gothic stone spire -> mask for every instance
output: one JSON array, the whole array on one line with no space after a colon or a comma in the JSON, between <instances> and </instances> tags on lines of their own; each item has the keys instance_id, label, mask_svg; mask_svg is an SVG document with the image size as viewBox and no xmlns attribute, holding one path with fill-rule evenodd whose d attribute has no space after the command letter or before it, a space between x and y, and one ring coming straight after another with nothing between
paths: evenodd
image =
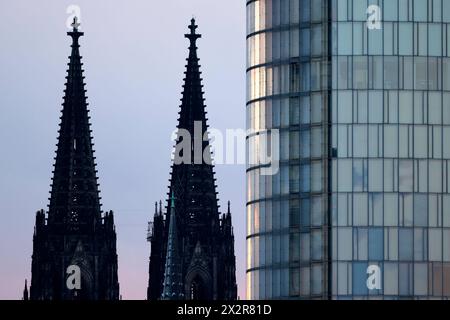
<instances>
[{"instance_id":1,"label":"gothic stone spire","mask_svg":"<svg viewBox=\"0 0 450 320\"><path fill-rule=\"evenodd\" d=\"M175 225L181 263L184 294L186 299L236 299L236 286L234 274L234 259L228 258L228 254L234 258L233 240L229 241L223 235L218 203L213 167L210 157L209 140L207 134L207 120L203 95L203 88L196 42L201 36L197 31L197 26L193 18L189 27L189 31L185 36L189 41L189 54L187 60L178 124L174 163L171 167L171 175L168 195L176 195L176 224L172 223L173 215L167 209L164 224L159 222L159 218L154 220L154 233L163 236L159 238L153 237L151 245L149 288L149 299L157 299L161 298L163 283L165 289L167 277L173 283L172 270L164 270L164 263L168 264L167 255L172 259L173 251L173 234ZM171 208L171 200L168 199L166 208ZM222 254L225 247L227 256ZM185 137L187 131L190 137ZM182 143L189 139L188 143Z\"/></svg>"},{"instance_id":2,"label":"gothic stone spire","mask_svg":"<svg viewBox=\"0 0 450 320\"><path fill-rule=\"evenodd\" d=\"M184 292L182 277L182 266L179 251L179 247L177 229L178 228L176 220L175 199L173 193L171 197L170 216L170 221L168 238L164 277L163 293L161 298L165 300L178 300L184 298Z\"/></svg>"},{"instance_id":3,"label":"gothic stone spire","mask_svg":"<svg viewBox=\"0 0 450 320\"><path fill-rule=\"evenodd\" d=\"M107 212L102 216L95 164L95 160L89 120L89 114L79 44L79 38L84 35L79 30L78 18L74 18L71 31L67 33L72 39L71 54L69 59L59 134L52 181L50 201L47 215L42 209L36 215L36 224L33 239L32 274L30 290L30 299L35 300L51 299L60 300L84 299L91 300L114 300L119 298L119 287L117 271L116 237L113 212ZM75 264L80 269L81 289L67 287L67 269Z\"/></svg>"},{"instance_id":4,"label":"gothic stone spire","mask_svg":"<svg viewBox=\"0 0 450 320\"><path fill-rule=\"evenodd\" d=\"M68 230L75 230L92 227L101 219L101 207L97 180L95 160L89 120L90 120L86 93L81 58L79 50L79 38L85 34L78 30L79 22L74 17L73 30L67 33L72 39L71 54L69 58L69 67L67 73L63 102L63 106L57 147L49 208L49 223L63 224Z\"/></svg>"}]
</instances>

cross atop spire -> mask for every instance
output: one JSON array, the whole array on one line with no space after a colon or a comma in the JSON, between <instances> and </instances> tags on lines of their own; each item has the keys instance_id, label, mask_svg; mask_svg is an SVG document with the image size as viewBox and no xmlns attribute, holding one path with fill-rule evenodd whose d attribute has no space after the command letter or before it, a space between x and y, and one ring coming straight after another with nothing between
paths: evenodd
<instances>
[{"instance_id":1,"label":"cross atop spire","mask_svg":"<svg viewBox=\"0 0 450 320\"><path fill-rule=\"evenodd\" d=\"M72 26L74 31L77 31L79 26L80 26L80 24L77 16L74 16L73 21L74 22L70 25Z\"/></svg>"},{"instance_id":2,"label":"cross atop spire","mask_svg":"<svg viewBox=\"0 0 450 320\"><path fill-rule=\"evenodd\" d=\"M80 25L80 24L79 20L77 16L74 16L71 26L74 29L66 34L72 37L73 41L73 45L78 46L78 39L79 37L84 35L84 33L79 31L78 29Z\"/></svg>"},{"instance_id":3,"label":"cross atop spire","mask_svg":"<svg viewBox=\"0 0 450 320\"><path fill-rule=\"evenodd\" d=\"M198 38L201 38L201 34L197 34L195 30L199 27L195 24L195 20L193 17L191 20L191 23L188 28L190 29L190 33L189 34L185 34L185 37L189 39L191 43L191 46L195 47L195 43Z\"/></svg>"}]
</instances>

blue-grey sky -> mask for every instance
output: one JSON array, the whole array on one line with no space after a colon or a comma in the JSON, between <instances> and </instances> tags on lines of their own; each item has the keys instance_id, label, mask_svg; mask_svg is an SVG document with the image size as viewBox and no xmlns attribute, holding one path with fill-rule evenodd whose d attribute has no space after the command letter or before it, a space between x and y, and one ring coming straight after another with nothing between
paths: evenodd
<instances>
[{"instance_id":1,"label":"blue-grey sky","mask_svg":"<svg viewBox=\"0 0 450 320\"><path fill-rule=\"evenodd\" d=\"M84 65L98 168L103 209L115 211L118 238L119 278L123 299L145 299L148 279L149 244L146 240L147 222L153 214L154 202L163 198L167 190L172 142L170 136L175 127L180 103L182 82L188 43L184 36L190 19L195 15L202 38L198 42L205 95L210 126L221 130L245 127L245 3L241 1L188 0L66 1L0 0L0 299L20 299L25 277L30 279L32 240L35 213L38 209L47 208L68 57L70 53L70 39L66 34L67 6L74 4L81 8L81 28L85 35L80 42ZM245 298L245 167L236 165L220 165L216 167L220 205L225 209L227 200L231 200L236 239L237 273L240 297Z\"/></svg>"}]
</instances>

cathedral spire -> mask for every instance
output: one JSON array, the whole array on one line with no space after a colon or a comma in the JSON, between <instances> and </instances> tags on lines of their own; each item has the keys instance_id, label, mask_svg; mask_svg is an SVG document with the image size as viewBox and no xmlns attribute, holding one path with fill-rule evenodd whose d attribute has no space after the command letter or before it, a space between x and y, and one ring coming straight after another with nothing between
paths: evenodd
<instances>
[{"instance_id":1,"label":"cathedral spire","mask_svg":"<svg viewBox=\"0 0 450 320\"><path fill-rule=\"evenodd\" d=\"M189 26L190 32L184 35L190 40L189 53L187 61L182 96L181 102L182 100L178 129L187 129L193 138L194 136L194 129L195 121L202 125L202 135L206 130L206 115L203 94L203 88L199 62L197 51L196 40L202 36L195 31L198 27L195 23L195 19L192 19ZM206 146L207 142L203 145Z\"/></svg>"},{"instance_id":2,"label":"cathedral spire","mask_svg":"<svg viewBox=\"0 0 450 320\"><path fill-rule=\"evenodd\" d=\"M198 208L193 211L207 209L205 215L210 211L215 212L218 210L214 174L209 151L210 149L209 140L207 136L207 121L202 81L199 60L197 53L196 40L202 36L197 33L197 26L193 18L188 28L191 31L184 36L190 40L189 55L187 61L180 109L177 128L185 130L189 132L195 148L190 148L186 152L191 152L191 156L187 158L191 163L174 164L172 169L170 194L174 192L185 211L189 211L188 207L192 206ZM177 143L183 140L178 136ZM186 218L182 213L180 219ZM183 150L183 158L185 155L186 150ZM176 157L181 156L176 153Z\"/></svg>"},{"instance_id":3,"label":"cathedral spire","mask_svg":"<svg viewBox=\"0 0 450 320\"><path fill-rule=\"evenodd\" d=\"M69 59L63 102L63 106L52 183L52 187L49 208L49 223L62 224L65 229L74 230L86 228L93 228L99 221L101 217L100 199L97 181L95 160L89 120L90 120L83 73L80 51L79 39L84 33L79 31L79 22L75 16L72 26L72 30L67 33L72 39L71 52Z\"/></svg>"},{"instance_id":4,"label":"cathedral spire","mask_svg":"<svg viewBox=\"0 0 450 320\"><path fill-rule=\"evenodd\" d=\"M196 40L199 38L201 38L201 34L197 34L195 30L199 27L195 24L195 18L191 18L191 23L188 28L190 29L190 33L186 34L184 36L190 40L190 48L195 49L196 47ZM193 53L196 51L194 49Z\"/></svg>"},{"instance_id":5,"label":"cathedral spire","mask_svg":"<svg viewBox=\"0 0 450 320\"><path fill-rule=\"evenodd\" d=\"M25 278L25 284L23 292L23 300L25 301L29 300L29 296L28 289L27 281Z\"/></svg>"},{"instance_id":6,"label":"cathedral spire","mask_svg":"<svg viewBox=\"0 0 450 320\"><path fill-rule=\"evenodd\" d=\"M79 31L78 17L74 17L72 28L67 34L72 40L63 100L56 155L55 159L47 217L43 210L36 213L36 222L33 240L32 273L30 291L30 300L117 300L119 296L119 287L117 271L116 235L112 210L102 215L97 178L97 174L90 125L90 120L81 59L79 40L83 33ZM75 266L79 267L82 287L76 290L67 285L67 270Z\"/></svg>"},{"instance_id":7,"label":"cathedral spire","mask_svg":"<svg viewBox=\"0 0 450 320\"><path fill-rule=\"evenodd\" d=\"M184 298L183 290L182 269L179 252L178 243L177 224L175 210L175 200L173 192L171 196L170 217L170 221L168 239L166 258L165 266L164 279L163 292L161 298L165 300L178 300Z\"/></svg>"}]
</instances>

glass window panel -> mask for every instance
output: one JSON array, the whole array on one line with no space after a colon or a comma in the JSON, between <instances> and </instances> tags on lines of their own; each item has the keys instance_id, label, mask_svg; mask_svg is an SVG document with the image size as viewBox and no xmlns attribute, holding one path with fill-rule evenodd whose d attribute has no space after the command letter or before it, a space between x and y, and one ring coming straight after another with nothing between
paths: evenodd
<instances>
[{"instance_id":1,"label":"glass window panel","mask_svg":"<svg viewBox=\"0 0 450 320\"><path fill-rule=\"evenodd\" d=\"M338 191L343 192L351 192L352 190L352 161L347 159L338 160Z\"/></svg>"},{"instance_id":2,"label":"glass window panel","mask_svg":"<svg viewBox=\"0 0 450 320\"><path fill-rule=\"evenodd\" d=\"M430 124L441 124L442 122L442 96L440 92L429 91L428 94L429 101L428 106L428 119Z\"/></svg>"},{"instance_id":3,"label":"glass window panel","mask_svg":"<svg viewBox=\"0 0 450 320\"><path fill-rule=\"evenodd\" d=\"M398 19L398 0L384 0L383 3L382 8L383 12L383 16L382 16L384 21L397 21Z\"/></svg>"},{"instance_id":4,"label":"glass window panel","mask_svg":"<svg viewBox=\"0 0 450 320\"><path fill-rule=\"evenodd\" d=\"M443 196L442 194L443 202L443 226L446 227L450 227L450 195L446 194L444 194Z\"/></svg>"},{"instance_id":5,"label":"glass window panel","mask_svg":"<svg viewBox=\"0 0 450 320\"><path fill-rule=\"evenodd\" d=\"M410 263L400 263L399 266L399 294L402 295L408 296L412 295L413 291L413 283L412 274L413 276L412 268L412 264Z\"/></svg>"},{"instance_id":6,"label":"glass window panel","mask_svg":"<svg viewBox=\"0 0 450 320\"><path fill-rule=\"evenodd\" d=\"M386 252L387 250L385 257L389 260L398 260L398 228L387 228L387 235Z\"/></svg>"},{"instance_id":7,"label":"glass window panel","mask_svg":"<svg viewBox=\"0 0 450 320\"><path fill-rule=\"evenodd\" d=\"M379 130L379 126L375 125L370 125L369 128L368 147L369 157L377 157L381 156L381 153L379 139L380 134Z\"/></svg>"},{"instance_id":8,"label":"glass window panel","mask_svg":"<svg viewBox=\"0 0 450 320\"><path fill-rule=\"evenodd\" d=\"M374 225L378 226L383 224L383 197L382 193L373 193L369 194L369 225Z\"/></svg>"},{"instance_id":9,"label":"glass window panel","mask_svg":"<svg viewBox=\"0 0 450 320\"><path fill-rule=\"evenodd\" d=\"M439 160L430 160L429 163L429 192L435 192L437 193L442 192L442 162Z\"/></svg>"},{"instance_id":10,"label":"glass window panel","mask_svg":"<svg viewBox=\"0 0 450 320\"><path fill-rule=\"evenodd\" d=\"M323 270L322 265L313 265L312 270L312 276L313 274L312 283L312 294L315 295L320 295L322 292L322 288L323 282L322 277L323 279Z\"/></svg>"},{"instance_id":11,"label":"glass window panel","mask_svg":"<svg viewBox=\"0 0 450 320\"><path fill-rule=\"evenodd\" d=\"M301 226L304 227L309 227L310 225L310 199L308 198L301 200Z\"/></svg>"},{"instance_id":12,"label":"glass window panel","mask_svg":"<svg viewBox=\"0 0 450 320\"><path fill-rule=\"evenodd\" d=\"M369 248L369 260L382 260L383 258L383 229L381 228L370 228L369 231L369 242L368 240Z\"/></svg>"},{"instance_id":13,"label":"glass window panel","mask_svg":"<svg viewBox=\"0 0 450 320\"><path fill-rule=\"evenodd\" d=\"M413 24L409 23L399 23L399 34L403 35L399 38L399 54L402 55L412 55L413 53ZM399 11L402 12L402 10Z\"/></svg>"},{"instance_id":14,"label":"glass window panel","mask_svg":"<svg viewBox=\"0 0 450 320\"><path fill-rule=\"evenodd\" d=\"M346 91L348 90L342 91L340 90L338 94L338 122L341 123L351 123L352 121L352 91Z\"/></svg>"},{"instance_id":15,"label":"glass window panel","mask_svg":"<svg viewBox=\"0 0 450 320\"><path fill-rule=\"evenodd\" d=\"M404 194L400 194L400 225L407 226L413 226L413 198L412 193L402 193Z\"/></svg>"},{"instance_id":16,"label":"glass window panel","mask_svg":"<svg viewBox=\"0 0 450 320\"><path fill-rule=\"evenodd\" d=\"M428 143L427 145L428 138L427 134L428 130L427 131L427 126L414 126L414 157L417 158L425 158L427 157L428 149Z\"/></svg>"},{"instance_id":17,"label":"glass window panel","mask_svg":"<svg viewBox=\"0 0 450 320\"><path fill-rule=\"evenodd\" d=\"M399 19L400 21L404 21L408 20L408 16L409 12L408 7L409 9L409 0L398 0L399 2L399 7L398 11L399 15ZM388 1L390 0L386 0L384 1Z\"/></svg>"},{"instance_id":18,"label":"glass window panel","mask_svg":"<svg viewBox=\"0 0 450 320\"><path fill-rule=\"evenodd\" d=\"M450 261L450 230L448 229L444 229L443 232L443 261L447 261L446 262Z\"/></svg>"},{"instance_id":19,"label":"glass window panel","mask_svg":"<svg viewBox=\"0 0 450 320\"><path fill-rule=\"evenodd\" d=\"M384 162L384 191L387 192L392 192L394 189L394 183L395 179L394 172L394 161L390 159L386 159L382 162Z\"/></svg>"},{"instance_id":20,"label":"glass window panel","mask_svg":"<svg viewBox=\"0 0 450 320\"><path fill-rule=\"evenodd\" d=\"M338 58L338 77L337 81L338 89L348 89L351 85L351 81L349 75L349 65L347 56L341 56L339 57ZM450 68L449 69L449 80L450 78ZM450 80L449 82L449 87L450 85ZM449 62L449 67L450 67L450 63Z\"/></svg>"},{"instance_id":21,"label":"glass window panel","mask_svg":"<svg viewBox=\"0 0 450 320\"><path fill-rule=\"evenodd\" d=\"M341 260L351 260L352 258L352 228L338 228L338 259Z\"/></svg>"},{"instance_id":22,"label":"glass window panel","mask_svg":"<svg viewBox=\"0 0 450 320\"><path fill-rule=\"evenodd\" d=\"M353 22L353 55L361 55L363 54L364 42L364 35L365 27L364 23Z\"/></svg>"},{"instance_id":23,"label":"glass window panel","mask_svg":"<svg viewBox=\"0 0 450 320\"><path fill-rule=\"evenodd\" d=\"M301 192L309 192L310 190L310 165L306 164L301 166L300 177Z\"/></svg>"},{"instance_id":24,"label":"glass window panel","mask_svg":"<svg viewBox=\"0 0 450 320\"><path fill-rule=\"evenodd\" d=\"M413 95L412 91L400 91L399 96L399 122L402 123L409 124L413 123Z\"/></svg>"},{"instance_id":25,"label":"glass window panel","mask_svg":"<svg viewBox=\"0 0 450 320\"><path fill-rule=\"evenodd\" d=\"M400 75L403 74L402 80L403 84L403 89L413 89L414 83L414 78L413 74L414 70L413 65L413 58L411 57L403 57L402 60L403 60L403 64L401 65L400 74Z\"/></svg>"},{"instance_id":26,"label":"glass window panel","mask_svg":"<svg viewBox=\"0 0 450 320\"><path fill-rule=\"evenodd\" d=\"M354 242L355 240L354 247L356 251L355 253L354 251L355 259L360 260L367 260L368 258L368 232L367 228L355 228L354 231Z\"/></svg>"},{"instance_id":27,"label":"glass window panel","mask_svg":"<svg viewBox=\"0 0 450 320\"><path fill-rule=\"evenodd\" d=\"M300 252L300 235L297 233L291 233L290 235L289 248L290 252L289 253L290 257L290 261L298 261L300 256L299 254Z\"/></svg>"},{"instance_id":28,"label":"glass window panel","mask_svg":"<svg viewBox=\"0 0 450 320\"><path fill-rule=\"evenodd\" d=\"M367 19L366 10L367 12L367 3L368 2L359 0L357 1L353 1L353 20L356 21L366 21Z\"/></svg>"},{"instance_id":29,"label":"glass window panel","mask_svg":"<svg viewBox=\"0 0 450 320\"><path fill-rule=\"evenodd\" d=\"M368 198L367 193L355 193L353 196L353 224L356 226L367 226L368 224L368 211L367 213L368 205Z\"/></svg>"},{"instance_id":30,"label":"glass window panel","mask_svg":"<svg viewBox=\"0 0 450 320\"><path fill-rule=\"evenodd\" d=\"M311 51L312 49L311 55L314 56L321 55L322 53L322 25L314 25L311 30Z\"/></svg>"},{"instance_id":31,"label":"glass window panel","mask_svg":"<svg viewBox=\"0 0 450 320\"><path fill-rule=\"evenodd\" d=\"M354 117L354 121L360 123L364 123L364 124L368 122L368 91L364 90L358 90L360 91L355 91L354 100L355 101L354 108Z\"/></svg>"},{"instance_id":32,"label":"glass window panel","mask_svg":"<svg viewBox=\"0 0 450 320\"><path fill-rule=\"evenodd\" d=\"M337 0L337 4L336 2L338 12L337 13L339 22L340 21L346 21L347 19L348 6L347 5L347 0Z\"/></svg>"},{"instance_id":33,"label":"glass window panel","mask_svg":"<svg viewBox=\"0 0 450 320\"><path fill-rule=\"evenodd\" d=\"M407 158L408 156L408 150L409 144L408 137L409 139L408 132L408 126L404 125L400 125L399 128L399 157L402 158Z\"/></svg>"},{"instance_id":34,"label":"glass window panel","mask_svg":"<svg viewBox=\"0 0 450 320\"><path fill-rule=\"evenodd\" d=\"M450 23L450 2L445 0L442 2L443 8L442 7L443 18L443 22L445 22Z\"/></svg>"},{"instance_id":35,"label":"glass window panel","mask_svg":"<svg viewBox=\"0 0 450 320\"><path fill-rule=\"evenodd\" d=\"M309 28L305 28L300 30L300 52L301 56L309 56L310 54L310 30Z\"/></svg>"},{"instance_id":36,"label":"glass window panel","mask_svg":"<svg viewBox=\"0 0 450 320\"><path fill-rule=\"evenodd\" d=\"M443 58L442 64L443 74L443 89L447 91L450 91L450 58ZM449 44L448 43L450 49L450 39L448 40ZM450 31L449 34L450 36Z\"/></svg>"},{"instance_id":37,"label":"glass window panel","mask_svg":"<svg viewBox=\"0 0 450 320\"><path fill-rule=\"evenodd\" d=\"M379 159L375 160L369 160L369 191L375 192L382 191L383 191L383 163L382 159Z\"/></svg>"},{"instance_id":38,"label":"glass window panel","mask_svg":"<svg viewBox=\"0 0 450 320\"><path fill-rule=\"evenodd\" d=\"M442 20L441 18L442 0L434 0L433 3L433 21L436 22L441 22ZM446 2L448 1L443 0Z\"/></svg>"},{"instance_id":39,"label":"glass window panel","mask_svg":"<svg viewBox=\"0 0 450 320\"><path fill-rule=\"evenodd\" d=\"M383 33L382 29L373 29L375 30L370 30L370 32L368 32L369 38L369 54L372 55L382 55L383 53Z\"/></svg>"},{"instance_id":40,"label":"glass window panel","mask_svg":"<svg viewBox=\"0 0 450 320\"><path fill-rule=\"evenodd\" d=\"M310 234L308 233L302 233L300 237L301 237L300 244L300 257L302 261L309 261L310 259Z\"/></svg>"},{"instance_id":41,"label":"glass window panel","mask_svg":"<svg viewBox=\"0 0 450 320\"><path fill-rule=\"evenodd\" d=\"M368 87L367 83L368 79L368 64L367 57L363 56L354 56L353 59L353 70L354 74L353 79L353 87L356 89L367 89Z\"/></svg>"},{"instance_id":42,"label":"glass window panel","mask_svg":"<svg viewBox=\"0 0 450 320\"><path fill-rule=\"evenodd\" d=\"M417 90L427 90L428 88L428 63L427 58L421 57L416 57L414 60L414 69L415 81L414 88Z\"/></svg>"},{"instance_id":43,"label":"glass window panel","mask_svg":"<svg viewBox=\"0 0 450 320\"><path fill-rule=\"evenodd\" d=\"M323 109L323 105L322 94L320 93L313 93L311 96L311 123L320 123L322 120Z\"/></svg>"},{"instance_id":44,"label":"glass window panel","mask_svg":"<svg viewBox=\"0 0 450 320\"><path fill-rule=\"evenodd\" d=\"M442 42L443 44L441 32L442 28L441 24L430 24L432 23L428 24L428 33L429 45L428 43L429 52L428 52L430 56L441 56L442 54Z\"/></svg>"},{"instance_id":45,"label":"glass window panel","mask_svg":"<svg viewBox=\"0 0 450 320\"><path fill-rule=\"evenodd\" d=\"M355 159L353 163L353 191L366 191L367 189L368 173L367 162L362 160L359 160Z\"/></svg>"},{"instance_id":46,"label":"glass window panel","mask_svg":"<svg viewBox=\"0 0 450 320\"><path fill-rule=\"evenodd\" d=\"M354 126L353 139L353 147L354 157L367 157L367 126L363 125L356 125Z\"/></svg>"},{"instance_id":47,"label":"glass window panel","mask_svg":"<svg viewBox=\"0 0 450 320\"><path fill-rule=\"evenodd\" d=\"M414 294L420 296L426 295L428 292L428 265L425 263L418 263L414 264Z\"/></svg>"},{"instance_id":48,"label":"glass window panel","mask_svg":"<svg viewBox=\"0 0 450 320\"><path fill-rule=\"evenodd\" d=\"M346 295L350 293L349 291L351 290L350 286L351 272L349 269L351 269L351 264L349 263L337 263L337 283L338 281L337 287L336 285L338 291L337 294L342 295Z\"/></svg>"},{"instance_id":49,"label":"glass window panel","mask_svg":"<svg viewBox=\"0 0 450 320\"><path fill-rule=\"evenodd\" d=\"M310 154L311 139L311 135L309 130L305 130L300 132L301 143L300 150L300 156L303 158L309 158Z\"/></svg>"},{"instance_id":50,"label":"glass window panel","mask_svg":"<svg viewBox=\"0 0 450 320\"><path fill-rule=\"evenodd\" d=\"M417 260L422 261L427 259L427 247L426 243L427 239L427 229L423 228L415 228L414 231L414 260L419 261Z\"/></svg>"},{"instance_id":51,"label":"glass window panel","mask_svg":"<svg viewBox=\"0 0 450 320\"><path fill-rule=\"evenodd\" d=\"M352 53L352 23L348 22L341 22L343 23L338 23L338 54L341 55L351 55Z\"/></svg>"},{"instance_id":52,"label":"glass window panel","mask_svg":"<svg viewBox=\"0 0 450 320\"><path fill-rule=\"evenodd\" d=\"M413 161L411 160L400 160L399 163L399 191L402 192L412 192L413 190Z\"/></svg>"},{"instance_id":53,"label":"glass window panel","mask_svg":"<svg viewBox=\"0 0 450 320\"><path fill-rule=\"evenodd\" d=\"M384 22L384 55L387 56L393 55L397 53L397 34L393 32L398 28L394 28L394 24L389 22Z\"/></svg>"},{"instance_id":54,"label":"glass window panel","mask_svg":"<svg viewBox=\"0 0 450 320\"><path fill-rule=\"evenodd\" d=\"M316 127L311 129L311 138L312 136L311 143L311 157L321 157L322 153L322 136L323 130L320 126L319 128Z\"/></svg>"},{"instance_id":55,"label":"glass window panel","mask_svg":"<svg viewBox=\"0 0 450 320\"><path fill-rule=\"evenodd\" d=\"M432 261L441 261L442 259L442 229L433 228L429 228L429 245L428 249L429 255L429 260Z\"/></svg>"},{"instance_id":56,"label":"glass window panel","mask_svg":"<svg viewBox=\"0 0 450 320\"><path fill-rule=\"evenodd\" d=\"M303 296L308 296L310 293L310 268L308 267L304 267L300 269L300 294Z\"/></svg>"},{"instance_id":57,"label":"glass window panel","mask_svg":"<svg viewBox=\"0 0 450 320\"><path fill-rule=\"evenodd\" d=\"M312 226L321 226L323 222L323 218L324 214L322 205L323 201L322 197L320 196L313 196L312 199L311 215L312 217Z\"/></svg>"},{"instance_id":58,"label":"glass window panel","mask_svg":"<svg viewBox=\"0 0 450 320\"><path fill-rule=\"evenodd\" d=\"M414 3L414 21L418 21L425 22L427 21L428 3L428 0L415 0Z\"/></svg>"},{"instance_id":59,"label":"glass window panel","mask_svg":"<svg viewBox=\"0 0 450 320\"><path fill-rule=\"evenodd\" d=\"M412 260L413 258L413 230L410 228L400 228L399 231L399 260Z\"/></svg>"},{"instance_id":60,"label":"glass window panel","mask_svg":"<svg viewBox=\"0 0 450 320\"><path fill-rule=\"evenodd\" d=\"M396 194L391 193L387 193L385 194L384 195L384 222L386 226L394 226L398 225L398 195Z\"/></svg>"},{"instance_id":61,"label":"glass window panel","mask_svg":"<svg viewBox=\"0 0 450 320\"><path fill-rule=\"evenodd\" d=\"M421 23L419 23L417 27L418 27L418 36L416 42L415 40L415 44L416 48L418 45L418 55L422 56L426 56L428 52L428 41L427 24Z\"/></svg>"},{"instance_id":62,"label":"glass window panel","mask_svg":"<svg viewBox=\"0 0 450 320\"><path fill-rule=\"evenodd\" d=\"M399 78L398 73L398 57L394 57L386 56L384 58L384 85L385 89L396 89L399 87L398 78Z\"/></svg>"},{"instance_id":63,"label":"glass window panel","mask_svg":"<svg viewBox=\"0 0 450 320\"><path fill-rule=\"evenodd\" d=\"M397 295L398 293L398 264L396 263L385 263L384 266L384 294L387 295Z\"/></svg>"},{"instance_id":64,"label":"glass window panel","mask_svg":"<svg viewBox=\"0 0 450 320\"><path fill-rule=\"evenodd\" d=\"M383 121L383 95L382 91L370 91L369 94L369 117L368 122L371 123L382 123Z\"/></svg>"},{"instance_id":65,"label":"glass window panel","mask_svg":"<svg viewBox=\"0 0 450 320\"><path fill-rule=\"evenodd\" d=\"M322 230L313 230L311 234L312 240L312 246L311 250L313 260L321 260L323 255L323 243Z\"/></svg>"},{"instance_id":66,"label":"glass window panel","mask_svg":"<svg viewBox=\"0 0 450 320\"><path fill-rule=\"evenodd\" d=\"M384 128L384 156L386 157L390 157L394 158L398 156L398 127L395 125L385 125Z\"/></svg>"},{"instance_id":67,"label":"glass window panel","mask_svg":"<svg viewBox=\"0 0 450 320\"><path fill-rule=\"evenodd\" d=\"M415 194L414 197L414 225L417 226L427 226L428 222L428 198L427 194Z\"/></svg>"},{"instance_id":68,"label":"glass window panel","mask_svg":"<svg viewBox=\"0 0 450 320\"><path fill-rule=\"evenodd\" d=\"M338 194L338 225L341 226L347 226L351 222L351 218L352 212L351 203L349 203L348 198L352 195L345 193L340 193L342 194Z\"/></svg>"},{"instance_id":69,"label":"glass window panel","mask_svg":"<svg viewBox=\"0 0 450 320\"><path fill-rule=\"evenodd\" d=\"M353 295L367 295L367 271L367 263L366 263L357 262L353 263L353 272L352 287Z\"/></svg>"}]
</instances>

